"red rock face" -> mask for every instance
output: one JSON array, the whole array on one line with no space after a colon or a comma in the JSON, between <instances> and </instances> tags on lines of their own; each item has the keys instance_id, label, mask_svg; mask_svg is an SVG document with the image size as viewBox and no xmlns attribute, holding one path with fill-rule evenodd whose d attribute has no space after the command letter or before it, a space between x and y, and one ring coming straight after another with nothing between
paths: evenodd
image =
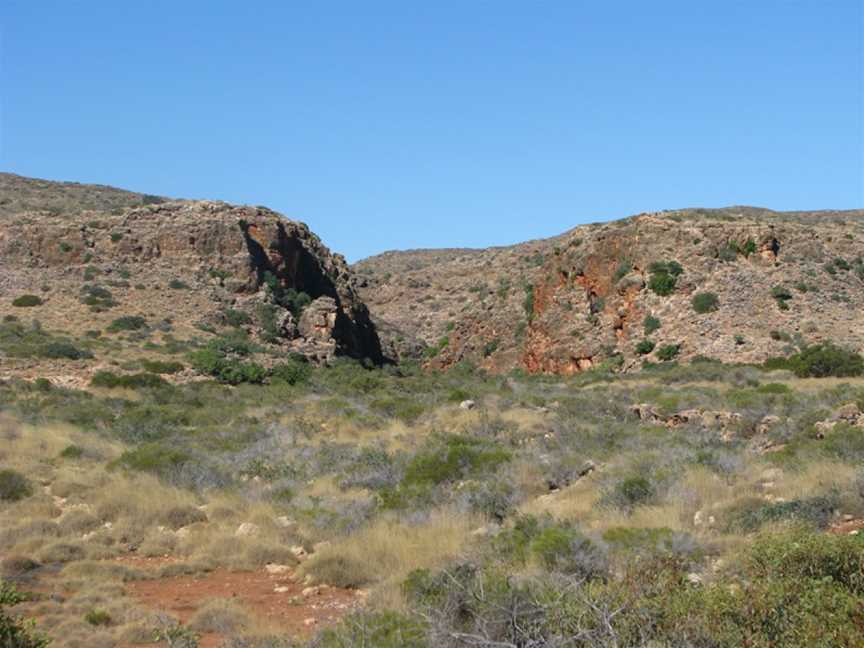
<instances>
[{"instance_id":1,"label":"red rock face","mask_svg":"<svg viewBox=\"0 0 864 648\"><path fill-rule=\"evenodd\" d=\"M579 227L561 236L508 248L392 253L357 263L362 295L378 317L400 324L406 332L442 348L429 365L444 368L466 359L492 372L520 368L530 372L572 374L606 363L626 371L639 368L644 360L659 362L655 352L664 346L679 346L679 362L701 355L727 362L759 362L782 353L788 343L769 335L773 330L811 343L829 339L857 350L864 348L864 268L858 260L864 253L864 211L780 213L745 207L720 210L687 210L640 215L625 220ZM649 288L651 263L677 261L684 269L670 295L658 295ZM696 293L713 292L720 306L714 311L698 314L691 303ZM779 285L794 293L786 311L780 308L771 291ZM838 258L851 265L849 271L826 272L825 265ZM634 348L646 336L657 350L642 357ZM643 324L648 314L661 321L661 328L647 335Z\"/></svg>"}]
</instances>

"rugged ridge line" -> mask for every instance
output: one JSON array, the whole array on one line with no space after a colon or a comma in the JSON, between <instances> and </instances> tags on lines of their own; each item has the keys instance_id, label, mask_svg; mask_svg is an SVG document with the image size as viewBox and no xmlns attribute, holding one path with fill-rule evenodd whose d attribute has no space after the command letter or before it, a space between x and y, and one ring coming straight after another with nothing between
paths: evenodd
<instances>
[{"instance_id":1,"label":"rugged ridge line","mask_svg":"<svg viewBox=\"0 0 864 648\"><path fill-rule=\"evenodd\" d=\"M831 340L859 351L864 345L864 211L775 212L750 206L712 210L694 209L645 214L613 222L581 226L555 238L508 247L473 250L391 252L358 262L354 267L360 279L360 293L376 315L424 341L430 367L447 367L466 359L494 372L521 368L530 372L571 374L607 363L627 371L641 366L643 360L657 362L660 348L675 347L679 361L701 356L728 362L757 362L788 352L791 345ZM658 295L650 288L652 263L678 262L683 269L670 295ZM692 302L699 292L715 295L717 307L700 314ZM660 328L646 334L644 323L647 316L660 320ZM646 338L655 348L640 354L635 347Z\"/></svg>"}]
</instances>

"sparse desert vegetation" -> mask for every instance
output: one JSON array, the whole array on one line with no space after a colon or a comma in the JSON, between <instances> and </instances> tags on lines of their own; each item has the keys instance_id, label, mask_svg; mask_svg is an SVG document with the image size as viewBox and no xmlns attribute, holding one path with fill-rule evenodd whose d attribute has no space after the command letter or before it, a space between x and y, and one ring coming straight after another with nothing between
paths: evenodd
<instances>
[{"instance_id":1,"label":"sparse desert vegetation","mask_svg":"<svg viewBox=\"0 0 864 648\"><path fill-rule=\"evenodd\" d=\"M277 365L293 367L280 379L276 370L261 384L226 384L214 381L170 382L171 373L96 374L90 386L77 390L13 379L0 384L3 447L0 453L0 555L4 581L25 594L8 607L16 617L36 618L37 630L61 646L126 645L162 637L162 645L217 639L227 645L331 646L616 645L812 646L860 644L862 534L864 523L864 383L861 378L799 377L793 369L708 363L678 364L672 359L630 375L599 369L569 377L489 374L467 365L436 373L410 363L381 370L345 359L323 369L285 358ZM208 584L224 581L236 588L263 588L281 612L269 617L251 593L230 600L209 594ZM202 591L189 613L172 610L164 592L198 582ZM315 607L316 601L330 601L327 615Z\"/></svg>"},{"instance_id":2,"label":"sparse desert vegetation","mask_svg":"<svg viewBox=\"0 0 864 648\"><path fill-rule=\"evenodd\" d=\"M406 301L404 330L370 316L350 267L304 227L264 208L163 200L119 192L108 211L93 213L89 206L113 199L110 190L61 186L52 200L82 202L59 237L55 216L23 211L33 196L12 202L11 242L37 231L46 270L37 283L13 262L30 254L14 245L1 257L9 273L0 307L0 632L15 637L14 648L140 646L259 648L634 646L793 647L861 645L864 540L864 365L853 312L861 300L859 227L850 215L827 224L832 233L812 251L810 215L789 216L767 235L750 208L643 215L509 248L397 253L361 264L363 289L386 296L399 281L422 298ZM680 254L651 233L671 223L697 251ZM716 225L741 224L733 238ZM164 243L158 264L145 255Z\"/></svg>"}]
</instances>

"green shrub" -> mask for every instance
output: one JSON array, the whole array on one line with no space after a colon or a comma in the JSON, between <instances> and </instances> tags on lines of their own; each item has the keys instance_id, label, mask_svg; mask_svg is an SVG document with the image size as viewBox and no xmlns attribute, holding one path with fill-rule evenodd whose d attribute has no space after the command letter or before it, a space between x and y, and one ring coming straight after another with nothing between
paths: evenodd
<instances>
[{"instance_id":1,"label":"green shrub","mask_svg":"<svg viewBox=\"0 0 864 648\"><path fill-rule=\"evenodd\" d=\"M119 232L113 232L110 234L110 238L112 242L119 242L123 237L123 233Z\"/></svg>"},{"instance_id":2,"label":"green shrub","mask_svg":"<svg viewBox=\"0 0 864 648\"><path fill-rule=\"evenodd\" d=\"M80 349L71 342L63 338L53 336L42 330L38 323L34 321L32 326L28 328L16 321L0 324L0 350L9 357L39 357L57 359L69 359L74 360L92 358L94 354L84 349Z\"/></svg>"},{"instance_id":3,"label":"green shrub","mask_svg":"<svg viewBox=\"0 0 864 648\"><path fill-rule=\"evenodd\" d=\"M362 646L372 648L431 648L426 639L426 629L424 623L396 611L364 611L354 613L342 620L335 628L324 630L316 642L320 648L354 648Z\"/></svg>"},{"instance_id":4,"label":"green shrub","mask_svg":"<svg viewBox=\"0 0 864 648\"><path fill-rule=\"evenodd\" d=\"M112 388L125 388L132 389L161 387L168 383L158 375L151 373L128 374L120 375L104 370L96 373L91 380L91 386L95 387Z\"/></svg>"},{"instance_id":5,"label":"green shrub","mask_svg":"<svg viewBox=\"0 0 864 648\"><path fill-rule=\"evenodd\" d=\"M483 356L487 357L491 355L498 349L500 342L497 338L485 344L483 350Z\"/></svg>"},{"instance_id":6,"label":"green shrub","mask_svg":"<svg viewBox=\"0 0 864 648\"><path fill-rule=\"evenodd\" d=\"M635 348L637 354L642 355L646 355L651 353L655 349L655 344L652 340L644 339L637 344Z\"/></svg>"},{"instance_id":7,"label":"green shrub","mask_svg":"<svg viewBox=\"0 0 864 648\"><path fill-rule=\"evenodd\" d=\"M677 357L680 351L680 345L676 344L671 344L669 345L665 345L658 350L656 354L657 358L662 361L670 361Z\"/></svg>"},{"instance_id":8,"label":"green shrub","mask_svg":"<svg viewBox=\"0 0 864 648\"><path fill-rule=\"evenodd\" d=\"M98 311L104 310L112 307L116 305L112 294L108 289L98 285L92 284L85 284L81 290L81 295L80 299L82 303L91 307L91 310Z\"/></svg>"},{"instance_id":9,"label":"green shrub","mask_svg":"<svg viewBox=\"0 0 864 648\"><path fill-rule=\"evenodd\" d=\"M80 349L70 342L59 340L55 340L44 345L38 355L46 358L57 359L68 359L72 360L87 359L93 358L93 354L89 350Z\"/></svg>"},{"instance_id":10,"label":"green shrub","mask_svg":"<svg viewBox=\"0 0 864 648\"><path fill-rule=\"evenodd\" d=\"M312 299L310 295L303 291L299 291L294 288L285 288L277 276L268 271L264 273L264 283L273 302L289 310L296 320L299 320L305 307L311 303Z\"/></svg>"},{"instance_id":11,"label":"green shrub","mask_svg":"<svg viewBox=\"0 0 864 648\"><path fill-rule=\"evenodd\" d=\"M2 469L0 472L0 501L13 502L29 497L33 494L33 488L28 479L21 474L11 469Z\"/></svg>"},{"instance_id":12,"label":"green shrub","mask_svg":"<svg viewBox=\"0 0 864 648\"><path fill-rule=\"evenodd\" d=\"M656 489L648 478L638 475L631 475L615 483L613 487L605 492L603 499L607 503L626 512L631 512L638 506L652 502L656 496Z\"/></svg>"},{"instance_id":13,"label":"green shrub","mask_svg":"<svg viewBox=\"0 0 864 648\"><path fill-rule=\"evenodd\" d=\"M189 285L182 281L178 279L172 279L167 286L171 289L178 290L184 290L189 289Z\"/></svg>"},{"instance_id":14,"label":"green shrub","mask_svg":"<svg viewBox=\"0 0 864 648\"><path fill-rule=\"evenodd\" d=\"M227 325L233 327L238 327L249 324L251 323L252 319L250 315L244 311L230 308L229 308L222 312Z\"/></svg>"},{"instance_id":15,"label":"green shrub","mask_svg":"<svg viewBox=\"0 0 864 648\"><path fill-rule=\"evenodd\" d=\"M692 306L694 311L701 314L712 312L717 310L719 306L719 300L716 294L709 292L702 292L695 295L692 300Z\"/></svg>"},{"instance_id":16,"label":"green shrub","mask_svg":"<svg viewBox=\"0 0 864 648\"><path fill-rule=\"evenodd\" d=\"M270 375L271 381L285 383L291 385L295 385L304 383L308 381L311 375L311 366L304 358L303 360L297 359L290 359L286 362L275 365L271 370Z\"/></svg>"},{"instance_id":17,"label":"green shrub","mask_svg":"<svg viewBox=\"0 0 864 648\"><path fill-rule=\"evenodd\" d=\"M746 499L726 514L726 528L731 531L746 532L754 532L769 523L788 520L795 520L813 525L818 528L823 528L827 527L833 515L834 510L839 506L839 497L835 494L830 493L825 495L787 501L766 503L759 498Z\"/></svg>"},{"instance_id":18,"label":"green shrub","mask_svg":"<svg viewBox=\"0 0 864 648\"><path fill-rule=\"evenodd\" d=\"M369 404L370 408L388 417L399 419L407 423L412 423L418 419L424 412L425 408L422 403L418 402L416 398L411 396L400 396L387 396L374 399Z\"/></svg>"},{"instance_id":19,"label":"green shrub","mask_svg":"<svg viewBox=\"0 0 864 648\"><path fill-rule=\"evenodd\" d=\"M779 534L766 534L758 538L748 552L746 563L749 573L755 578L782 578L814 580L828 579L857 594L864 595L864 538L857 536L847 536L815 533L807 529L793 529Z\"/></svg>"},{"instance_id":20,"label":"green shrub","mask_svg":"<svg viewBox=\"0 0 864 648\"><path fill-rule=\"evenodd\" d=\"M491 471L510 459L510 453L496 444L473 438L455 435L451 435L443 438L426 450L417 453L407 465L403 480L405 485L436 485L446 482L452 482L479 473Z\"/></svg>"},{"instance_id":21,"label":"green shrub","mask_svg":"<svg viewBox=\"0 0 864 648\"><path fill-rule=\"evenodd\" d=\"M185 368L182 363L175 361L163 361L159 360L143 359L141 362L141 367L147 372L155 374L165 374L169 375L178 373Z\"/></svg>"},{"instance_id":22,"label":"green shrub","mask_svg":"<svg viewBox=\"0 0 864 648\"><path fill-rule=\"evenodd\" d=\"M262 337L264 341L272 344L277 342L282 334L279 325L279 307L269 303L259 305L256 310L257 321L262 330ZM230 316L229 325L237 327L247 323L241 311L234 311L237 315Z\"/></svg>"},{"instance_id":23,"label":"green shrub","mask_svg":"<svg viewBox=\"0 0 864 648\"><path fill-rule=\"evenodd\" d=\"M13 585L0 580L0 645L4 648L44 648L49 645L49 640L35 633L31 625L21 618L8 613L6 608L20 604L28 599L15 589Z\"/></svg>"},{"instance_id":24,"label":"green shrub","mask_svg":"<svg viewBox=\"0 0 864 648\"><path fill-rule=\"evenodd\" d=\"M85 622L92 626L109 626L112 622L112 618L110 614L104 610L92 609L84 617Z\"/></svg>"},{"instance_id":25,"label":"green shrub","mask_svg":"<svg viewBox=\"0 0 864 648\"><path fill-rule=\"evenodd\" d=\"M675 276L667 273L662 273L658 274L655 274L650 277L648 285L649 289L658 295L665 296L671 295L676 286L677 281Z\"/></svg>"},{"instance_id":26,"label":"green shrub","mask_svg":"<svg viewBox=\"0 0 864 648\"><path fill-rule=\"evenodd\" d=\"M644 333L647 337L661 328L661 321L657 318L653 316L649 315L645 317L643 323Z\"/></svg>"},{"instance_id":27,"label":"green shrub","mask_svg":"<svg viewBox=\"0 0 864 648\"><path fill-rule=\"evenodd\" d=\"M772 296L776 301L780 310L788 310L789 308L787 301L793 299L793 294L787 288L778 285L772 288Z\"/></svg>"},{"instance_id":28,"label":"green shrub","mask_svg":"<svg viewBox=\"0 0 864 648\"><path fill-rule=\"evenodd\" d=\"M154 442L150 442L141 445L135 449L124 451L118 459L112 464L131 470L151 473L164 477L171 476L192 459L186 451Z\"/></svg>"},{"instance_id":29,"label":"green shrub","mask_svg":"<svg viewBox=\"0 0 864 648\"><path fill-rule=\"evenodd\" d=\"M628 259L623 259L619 264L613 276L613 282L616 283L632 271L633 267L632 262Z\"/></svg>"},{"instance_id":30,"label":"green shrub","mask_svg":"<svg viewBox=\"0 0 864 648\"><path fill-rule=\"evenodd\" d=\"M533 319L534 315L534 304L535 300L533 284L524 284L524 290L523 309L530 324Z\"/></svg>"},{"instance_id":31,"label":"green shrub","mask_svg":"<svg viewBox=\"0 0 864 648\"><path fill-rule=\"evenodd\" d=\"M788 366L798 377L851 377L864 375L864 358L856 352L837 346L830 342L826 342L806 347L796 354L787 359Z\"/></svg>"},{"instance_id":32,"label":"green shrub","mask_svg":"<svg viewBox=\"0 0 864 648\"><path fill-rule=\"evenodd\" d=\"M60 453L59 457L66 459L73 459L71 460L82 458L85 452L84 449L80 446L72 444L65 447Z\"/></svg>"},{"instance_id":33,"label":"green shrub","mask_svg":"<svg viewBox=\"0 0 864 648\"><path fill-rule=\"evenodd\" d=\"M529 547L530 554L547 569L561 572L587 579L595 578L605 575L607 571L606 557L598 547L575 528L562 525L551 525L539 531L531 541Z\"/></svg>"},{"instance_id":34,"label":"green shrub","mask_svg":"<svg viewBox=\"0 0 864 648\"><path fill-rule=\"evenodd\" d=\"M16 298L12 301L12 305L16 307L34 307L42 305L44 302L39 296L30 294L25 294Z\"/></svg>"},{"instance_id":35,"label":"green shrub","mask_svg":"<svg viewBox=\"0 0 864 648\"><path fill-rule=\"evenodd\" d=\"M108 332L135 331L143 329L147 326L146 318L139 316L124 316L119 318L115 318L107 328Z\"/></svg>"},{"instance_id":36,"label":"green shrub","mask_svg":"<svg viewBox=\"0 0 864 648\"><path fill-rule=\"evenodd\" d=\"M194 369L200 373L211 376L224 383L235 385L243 383L262 383L267 376L267 372L263 367L256 363L241 360L231 355L225 351L225 346L221 345L219 340L205 348L192 352L189 356L190 363ZM237 348L229 346L228 348Z\"/></svg>"}]
</instances>

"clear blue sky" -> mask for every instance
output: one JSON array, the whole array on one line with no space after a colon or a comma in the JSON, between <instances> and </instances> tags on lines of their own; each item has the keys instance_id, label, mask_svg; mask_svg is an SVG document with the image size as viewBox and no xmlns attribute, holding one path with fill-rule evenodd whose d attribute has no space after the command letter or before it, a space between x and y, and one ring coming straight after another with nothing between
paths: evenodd
<instances>
[{"instance_id":1,"label":"clear blue sky","mask_svg":"<svg viewBox=\"0 0 864 648\"><path fill-rule=\"evenodd\" d=\"M3 0L0 4L0 169L30 176L108 184L157 194L267 205L308 223L333 248L353 260L391 248L493 245L557 234L578 224L666 208L752 204L780 209L864 207L864 135L862 131L862 0L585 1L355 0L351 2Z\"/></svg>"}]
</instances>

